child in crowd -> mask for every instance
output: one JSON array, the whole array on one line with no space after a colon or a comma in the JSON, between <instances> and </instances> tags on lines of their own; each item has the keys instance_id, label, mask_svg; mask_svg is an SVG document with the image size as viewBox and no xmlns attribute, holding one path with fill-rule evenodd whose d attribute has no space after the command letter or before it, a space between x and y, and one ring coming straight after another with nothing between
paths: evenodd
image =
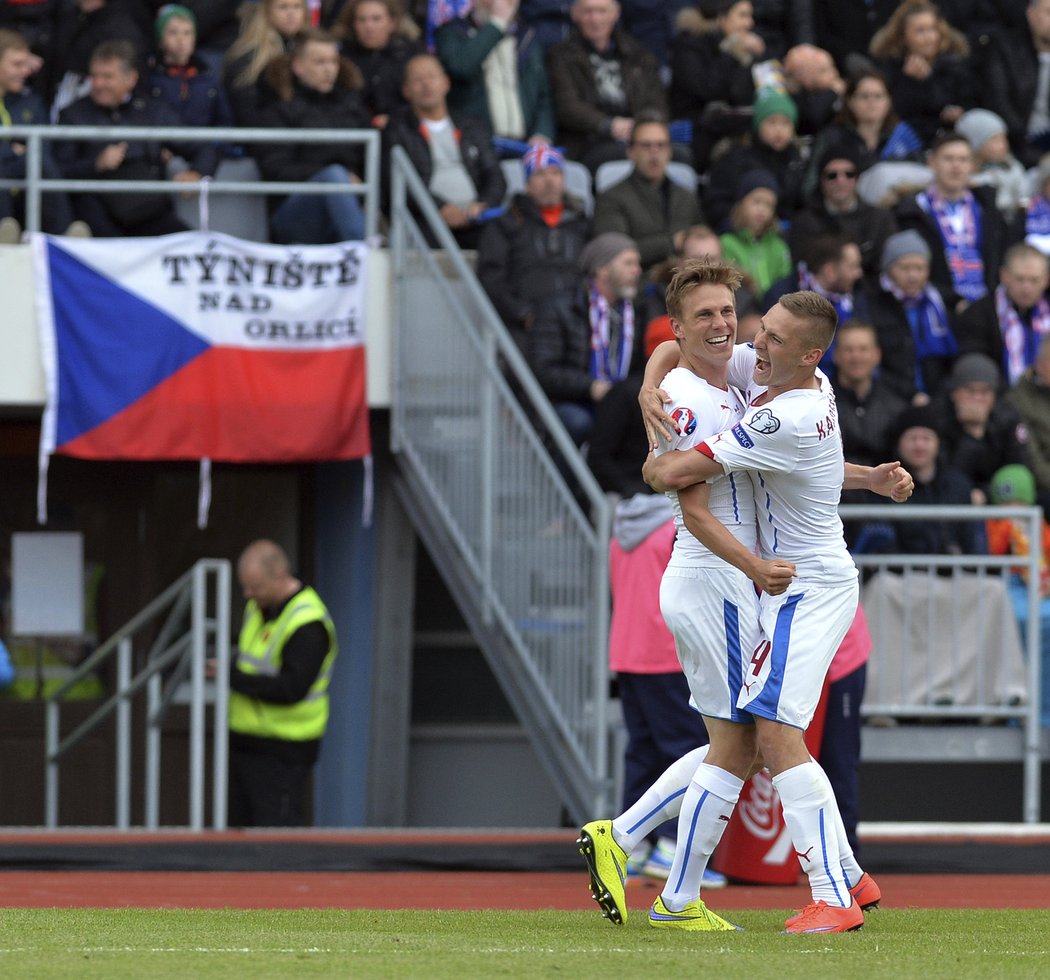
<instances>
[{"instance_id":1,"label":"child in crowd","mask_svg":"<svg viewBox=\"0 0 1050 980\"><path fill-rule=\"evenodd\" d=\"M754 282L757 292L762 296L776 280L791 274L792 268L789 248L780 231L776 213L779 191L778 183L770 172L763 170L753 170L744 174L737 184L735 204L730 214L730 230L720 236L724 258L733 262Z\"/></svg>"},{"instance_id":2,"label":"child in crowd","mask_svg":"<svg viewBox=\"0 0 1050 980\"><path fill-rule=\"evenodd\" d=\"M972 180L972 185L988 185L996 188L996 205L1008 221L1028 202L1028 189L1025 169L1011 153L1007 135L1007 127L1002 118L995 113L985 109L970 109L961 116L955 125L955 130L966 138L972 148L977 172Z\"/></svg>"},{"instance_id":3,"label":"child in crowd","mask_svg":"<svg viewBox=\"0 0 1050 980\"><path fill-rule=\"evenodd\" d=\"M1034 476L1028 467L1020 464L1002 466L992 477L990 488L991 503L998 505L1033 506L1036 502L1036 489ZM987 535L990 554L1023 556L1026 560L1032 551L1028 521L1012 518L995 518L987 521ZM1039 574L1041 637L1041 654L1044 678L1050 668L1050 568L1047 557L1050 553L1050 525L1042 518L1040 525L1042 556ZM1028 624L1028 565L1009 569L1007 587L1023 638ZM1044 683L1042 697L1042 724L1050 727L1050 686Z\"/></svg>"}]
</instances>

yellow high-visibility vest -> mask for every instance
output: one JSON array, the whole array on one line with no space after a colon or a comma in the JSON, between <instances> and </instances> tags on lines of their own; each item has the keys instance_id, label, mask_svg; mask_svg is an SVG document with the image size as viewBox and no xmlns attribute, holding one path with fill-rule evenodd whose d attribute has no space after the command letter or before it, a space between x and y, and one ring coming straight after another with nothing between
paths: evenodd
<instances>
[{"instance_id":1,"label":"yellow high-visibility vest","mask_svg":"<svg viewBox=\"0 0 1050 980\"><path fill-rule=\"evenodd\" d=\"M291 705L268 703L230 690L228 721L230 730L247 735L297 741L318 739L324 734L329 712L328 689L332 666L337 653L337 643L334 625L323 602L311 587L306 587L288 601L275 621L266 621L254 600L247 602L235 666L244 673L275 676L280 672L284 645L297 629L312 622L322 622L329 637L328 651L317 676L303 700Z\"/></svg>"}]
</instances>

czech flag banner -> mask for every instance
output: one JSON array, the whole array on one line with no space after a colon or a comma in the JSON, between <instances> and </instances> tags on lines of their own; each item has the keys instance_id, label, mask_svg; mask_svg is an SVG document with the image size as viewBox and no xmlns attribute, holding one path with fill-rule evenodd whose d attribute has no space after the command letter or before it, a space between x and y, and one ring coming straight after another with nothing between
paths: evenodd
<instances>
[{"instance_id":1,"label":"czech flag banner","mask_svg":"<svg viewBox=\"0 0 1050 980\"><path fill-rule=\"evenodd\" d=\"M202 460L284 463L362 458L370 454L365 372L364 296L367 246L357 242L320 246L277 246L243 241L221 234L196 231L152 238L96 240L33 235L38 324L47 395L40 445L41 495L37 509L45 513L47 459L53 453L94 460Z\"/></svg>"}]
</instances>

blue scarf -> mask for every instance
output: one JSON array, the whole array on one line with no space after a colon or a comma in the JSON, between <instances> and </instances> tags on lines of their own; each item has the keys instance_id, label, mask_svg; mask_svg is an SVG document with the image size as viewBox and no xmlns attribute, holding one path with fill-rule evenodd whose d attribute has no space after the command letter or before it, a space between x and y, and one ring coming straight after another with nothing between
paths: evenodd
<instances>
[{"instance_id":1,"label":"blue scarf","mask_svg":"<svg viewBox=\"0 0 1050 980\"><path fill-rule=\"evenodd\" d=\"M946 202L932 185L916 197L921 208L933 217L937 224L955 289L963 297L972 302L985 296L988 291L984 278L984 265L979 246L982 238L981 212L972 193L968 190L960 201Z\"/></svg>"},{"instance_id":2,"label":"blue scarf","mask_svg":"<svg viewBox=\"0 0 1050 980\"><path fill-rule=\"evenodd\" d=\"M922 371L922 362L926 357L947 358L958 356L958 345L950 325L946 308L939 291L928 283L918 297L907 297L887 275L883 273L880 277L880 286L895 297L904 308L911 331L915 350L915 381L917 390L929 393Z\"/></svg>"},{"instance_id":3,"label":"blue scarf","mask_svg":"<svg viewBox=\"0 0 1050 980\"><path fill-rule=\"evenodd\" d=\"M626 377L631 363L634 340L634 309L630 302L622 301L620 306L621 324L618 351L611 350L610 321L610 307L608 301L592 284L589 295L589 311L591 331L591 346L590 369L591 377L598 380L619 381Z\"/></svg>"}]
</instances>

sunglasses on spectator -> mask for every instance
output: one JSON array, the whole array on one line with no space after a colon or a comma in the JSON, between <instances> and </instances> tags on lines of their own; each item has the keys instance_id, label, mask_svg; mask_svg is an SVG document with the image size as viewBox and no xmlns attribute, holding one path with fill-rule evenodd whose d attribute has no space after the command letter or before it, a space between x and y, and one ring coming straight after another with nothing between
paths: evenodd
<instances>
[{"instance_id":1,"label":"sunglasses on spectator","mask_svg":"<svg viewBox=\"0 0 1050 980\"><path fill-rule=\"evenodd\" d=\"M843 170L828 170L823 173L823 179L828 180L834 180L840 177L847 179L855 179L857 176L857 171L853 169L847 169Z\"/></svg>"}]
</instances>

